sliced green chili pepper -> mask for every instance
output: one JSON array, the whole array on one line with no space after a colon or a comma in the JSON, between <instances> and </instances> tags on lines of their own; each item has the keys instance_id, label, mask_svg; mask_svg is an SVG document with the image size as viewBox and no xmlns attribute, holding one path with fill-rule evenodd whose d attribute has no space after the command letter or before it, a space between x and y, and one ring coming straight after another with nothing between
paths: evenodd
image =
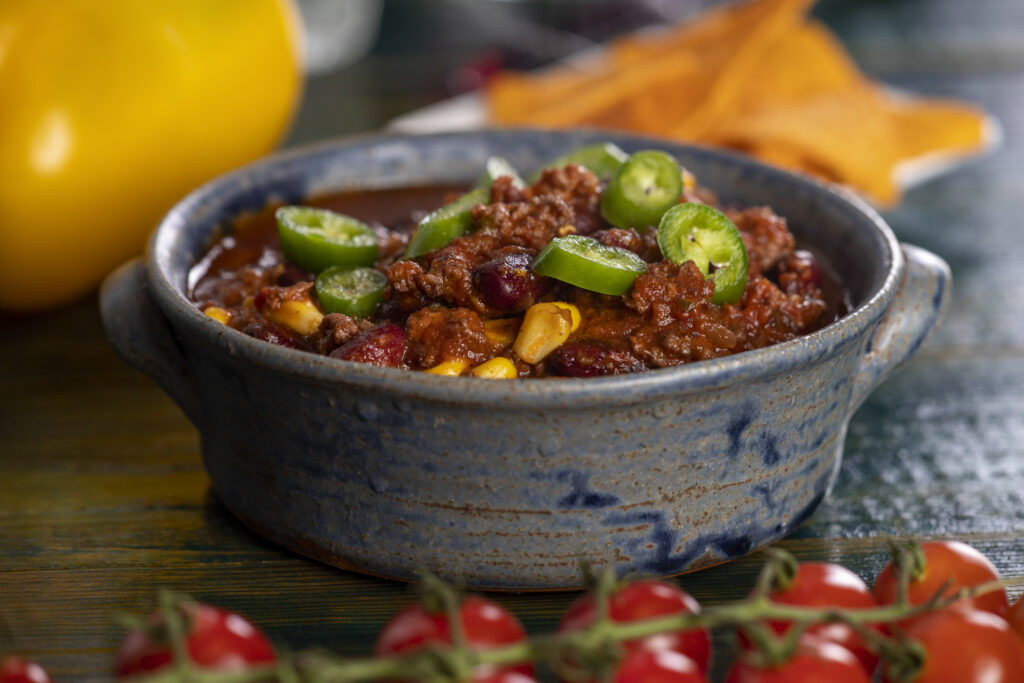
<instances>
[{"instance_id":1,"label":"sliced green chili pepper","mask_svg":"<svg viewBox=\"0 0 1024 683\"><path fill-rule=\"evenodd\" d=\"M683 190L681 170L676 160L664 152L650 150L637 152L628 158L609 182L602 196L601 213L610 223L620 228L632 227L642 231L649 226L657 225L666 211L678 202Z\"/></svg>"},{"instance_id":2,"label":"sliced green chili pepper","mask_svg":"<svg viewBox=\"0 0 1024 683\"><path fill-rule=\"evenodd\" d=\"M456 238L469 232L472 226L472 208L478 204L486 204L489 199L489 188L480 187L433 212L420 221L405 253L405 258L412 259L444 246Z\"/></svg>"},{"instance_id":3,"label":"sliced green chili pepper","mask_svg":"<svg viewBox=\"0 0 1024 683\"><path fill-rule=\"evenodd\" d=\"M378 257L378 246L375 234L369 226L353 218L325 209L301 206L283 206L275 212L281 249L287 260L308 271L316 273L332 265L359 266L372 264Z\"/></svg>"},{"instance_id":4,"label":"sliced green chili pepper","mask_svg":"<svg viewBox=\"0 0 1024 683\"><path fill-rule=\"evenodd\" d=\"M629 250L603 244L590 237L578 235L569 235L553 239L537 256L531 266L534 272L595 292L612 295L621 295L628 291L637 277L648 269L647 262Z\"/></svg>"},{"instance_id":5,"label":"sliced green chili pepper","mask_svg":"<svg viewBox=\"0 0 1024 683\"><path fill-rule=\"evenodd\" d=\"M732 221L720 211L702 204L684 203L673 207L666 212L659 225L657 235L658 244L664 256L673 263L681 264L692 259L705 276L710 276L715 286L712 302L719 305L726 303L736 303L746 289L748 273L748 257L741 233Z\"/></svg>"},{"instance_id":6,"label":"sliced green chili pepper","mask_svg":"<svg viewBox=\"0 0 1024 683\"><path fill-rule=\"evenodd\" d=\"M501 157L490 157L486 162L484 172L478 180L474 187L476 188L489 189L495 180L502 176L510 176L517 187L521 187L524 183L517 170L505 159Z\"/></svg>"},{"instance_id":7,"label":"sliced green chili pepper","mask_svg":"<svg viewBox=\"0 0 1024 683\"><path fill-rule=\"evenodd\" d=\"M628 158L628 154L616 145L609 142L592 144L572 151L545 164L541 169L558 168L570 164L574 164L585 167L603 181L610 180ZM530 178L530 182L534 182L541 177L541 171L536 171Z\"/></svg>"},{"instance_id":8,"label":"sliced green chili pepper","mask_svg":"<svg viewBox=\"0 0 1024 683\"><path fill-rule=\"evenodd\" d=\"M374 269L366 267L348 268L341 266L332 266L320 272L315 281L315 286L317 297L323 309L328 313L340 313L356 317L370 317L381 300L383 291L388 282L386 276Z\"/></svg>"}]
</instances>

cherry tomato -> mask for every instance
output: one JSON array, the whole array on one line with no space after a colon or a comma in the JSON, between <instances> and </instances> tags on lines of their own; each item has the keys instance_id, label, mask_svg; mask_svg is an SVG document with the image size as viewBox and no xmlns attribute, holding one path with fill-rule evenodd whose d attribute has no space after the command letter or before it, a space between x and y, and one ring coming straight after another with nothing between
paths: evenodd
<instances>
[{"instance_id":1,"label":"cherry tomato","mask_svg":"<svg viewBox=\"0 0 1024 683\"><path fill-rule=\"evenodd\" d=\"M637 648L627 654L617 667L614 674L614 683L707 683L707 678L696 662L684 654L669 650L653 651Z\"/></svg>"},{"instance_id":2,"label":"cherry tomato","mask_svg":"<svg viewBox=\"0 0 1024 683\"><path fill-rule=\"evenodd\" d=\"M920 544L927 564L920 578L909 582L908 597L911 604L922 604L938 592L948 580L949 587L944 594L950 595L963 588L998 580L999 576L995 567L982 553L970 546L958 541L932 541ZM893 604L897 599L899 582L893 560L877 575L873 588L873 593L880 604ZM1004 616L1008 607L1008 599L1005 589L999 589L958 603L958 607L973 608ZM899 622L904 626L908 626L921 617L916 617Z\"/></svg>"},{"instance_id":3,"label":"cherry tomato","mask_svg":"<svg viewBox=\"0 0 1024 683\"><path fill-rule=\"evenodd\" d=\"M811 635L801 638L798 652L790 659L775 667L759 668L742 659L737 661L729 671L725 679L726 683L870 683L870 677L864 670L859 660L849 651L837 644Z\"/></svg>"},{"instance_id":4,"label":"cherry tomato","mask_svg":"<svg viewBox=\"0 0 1024 683\"><path fill-rule=\"evenodd\" d=\"M858 609L876 608L878 604L865 582L849 569L832 563L808 562L799 564L796 575L787 589L771 593L770 598L775 602L788 605L814 607L834 607ZM830 623L812 627L807 631L824 639L841 645L855 655L869 674L874 671L879 658L868 646L864 639L846 624ZM780 636L788 630L789 622L769 622L769 626ZM880 631L885 631L881 625L871 626Z\"/></svg>"},{"instance_id":5,"label":"cherry tomato","mask_svg":"<svg viewBox=\"0 0 1024 683\"><path fill-rule=\"evenodd\" d=\"M379 635L373 650L375 656L414 652L432 643L452 643L447 616L442 613L433 615L420 603L409 606L392 618ZM460 612L462 626L468 645L476 649L482 649L519 642L525 639L526 634L518 620L499 605L479 596L467 596L461 601ZM532 664L525 663L508 669L530 676L533 672Z\"/></svg>"},{"instance_id":6,"label":"cherry tomato","mask_svg":"<svg viewBox=\"0 0 1024 683\"><path fill-rule=\"evenodd\" d=\"M1023 640L1024 638L1024 595L1021 595L1010 607L1007 613L1007 620L1010 625Z\"/></svg>"},{"instance_id":7,"label":"cherry tomato","mask_svg":"<svg viewBox=\"0 0 1024 683\"><path fill-rule=\"evenodd\" d=\"M609 616L612 621L624 623L683 613L698 613L701 607L693 597L673 584L649 580L636 582L627 585L610 597ZM627 641L624 645L627 653L638 647L649 650L671 650L684 654L696 662L702 673L706 673L710 662L711 644L707 629L694 629L671 633L659 634L636 641ZM593 595L588 593L570 605L559 624L558 632L583 629L595 620L595 604Z\"/></svg>"},{"instance_id":8,"label":"cherry tomato","mask_svg":"<svg viewBox=\"0 0 1024 683\"><path fill-rule=\"evenodd\" d=\"M52 683L51 678L41 666L33 662L17 656L10 655L5 657L0 665L0 683Z\"/></svg>"},{"instance_id":9,"label":"cherry tomato","mask_svg":"<svg viewBox=\"0 0 1024 683\"><path fill-rule=\"evenodd\" d=\"M187 633L185 644L190 660L200 667L220 671L241 671L251 664L267 665L275 661L276 655L272 645L263 633L240 615L201 603L184 603L179 607L186 623ZM160 614L150 615L148 629L130 631L123 641L117 657L116 674L119 679L161 669L173 661Z\"/></svg>"},{"instance_id":10,"label":"cherry tomato","mask_svg":"<svg viewBox=\"0 0 1024 683\"><path fill-rule=\"evenodd\" d=\"M926 653L923 669L913 681L919 683L1007 683L1024 681L1024 645L1005 620L988 612L964 608L930 613L916 620L907 630L907 636L924 646Z\"/></svg>"}]
</instances>

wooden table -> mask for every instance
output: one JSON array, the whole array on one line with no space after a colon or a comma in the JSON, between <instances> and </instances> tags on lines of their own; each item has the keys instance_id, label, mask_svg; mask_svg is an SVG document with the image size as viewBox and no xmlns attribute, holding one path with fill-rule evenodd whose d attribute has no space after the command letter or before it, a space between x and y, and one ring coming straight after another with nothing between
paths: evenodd
<instances>
[{"instance_id":1,"label":"wooden table","mask_svg":"<svg viewBox=\"0 0 1024 683\"><path fill-rule=\"evenodd\" d=\"M59 681L107 679L121 634L112 617L116 611L148 612L159 587L173 588L247 614L276 640L297 649L318 645L347 654L366 654L384 620L411 597L407 586L325 567L270 545L237 524L217 501L201 464L197 432L153 383L120 362L105 342L93 299L41 317L0 319L0 652L17 651L42 662ZM839 561L869 579L885 562L887 536L957 537L983 550L1006 576L1024 578L1024 289L1021 262L1024 257L1024 40L1024 6L1016 0L918 2L832 2L820 10L868 70L903 88L967 98L983 104L1004 123L1007 144L997 154L910 193L901 207L887 216L900 238L936 252L951 264L955 281L950 316L926 348L873 394L851 421L840 483L814 516L780 545L800 558ZM429 96L409 89L399 96L377 76L423 67L415 57L376 56L334 76L313 82L293 140L306 140L377 124ZM680 579L685 588L706 604L739 598L747 592L762 558L754 556ZM534 631L551 629L571 594L496 595ZM356 118L329 120L320 104L335 102L340 92L363 106ZM722 669L732 645L720 638L717 670Z\"/></svg>"}]
</instances>

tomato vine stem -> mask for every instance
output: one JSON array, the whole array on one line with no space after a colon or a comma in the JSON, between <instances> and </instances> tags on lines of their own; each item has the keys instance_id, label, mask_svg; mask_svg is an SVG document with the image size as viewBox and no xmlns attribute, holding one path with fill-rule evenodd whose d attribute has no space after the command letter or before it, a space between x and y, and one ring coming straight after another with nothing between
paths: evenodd
<instances>
[{"instance_id":1,"label":"tomato vine stem","mask_svg":"<svg viewBox=\"0 0 1024 683\"><path fill-rule=\"evenodd\" d=\"M434 577L427 588L448 615L453 646L433 646L408 655L367 658L344 658L321 650L282 655L275 666L254 666L238 673L200 669L190 662L185 646L186 618L180 606L189 599L164 590L160 596L160 611L171 645L175 666L146 676L131 678L137 683L259 683L266 680L287 683L358 683L385 680L455 683L469 680L474 670L482 666L499 667L542 660L569 680L592 680L596 672L621 656L621 643L661 633L724 626L738 627L755 643L759 658L780 662L795 651L800 635L810 626L823 623L845 623L858 632L889 664L893 679L909 679L922 663L921 647L905 638L898 628L895 637L867 627L872 624L891 624L1011 585L1021 581L992 581L950 593L946 584L921 605L910 605L904 588L895 604L861 609L816 608L775 603L768 597L778 578L785 576L794 559L777 550L766 564L749 599L707 607L703 611L621 623L611 620L609 604L619 585L610 569L598 576L595 599L596 619L590 626L575 631L538 635L519 643L483 650L469 649L459 617L458 594ZM775 635L765 624L770 621L784 621L794 624L783 637ZM913 571L913 560L900 560L908 555L896 549L902 578Z\"/></svg>"}]
</instances>

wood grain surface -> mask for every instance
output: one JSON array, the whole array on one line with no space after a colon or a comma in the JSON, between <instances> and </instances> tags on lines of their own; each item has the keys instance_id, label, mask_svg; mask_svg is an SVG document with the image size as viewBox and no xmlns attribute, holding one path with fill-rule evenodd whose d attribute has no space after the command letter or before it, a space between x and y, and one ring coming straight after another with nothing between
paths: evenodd
<instances>
[{"instance_id":1,"label":"wood grain surface","mask_svg":"<svg viewBox=\"0 0 1024 683\"><path fill-rule=\"evenodd\" d=\"M276 640L297 649L315 645L350 654L367 654L378 629L411 595L405 585L331 569L274 547L236 523L214 497L202 465L198 435L176 407L151 381L118 361L103 336L93 298L39 317L0 317L0 653L17 651L41 662L58 681L108 680L120 632L112 617L117 611L148 612L160 587L173 588L247 614ZM819 9L866 68L897 87L978 101L1002 121L1007 139L1001 151L909 193L901 207L886 215L900 239L930 249L951 263L955 290L948 320L920 354L875 391L851 421L842 471L836 489L811 519L779 545L801 558L841 562L869 580L887 559L887 536L954 537L977 546L1009 577L1024 578L1024 228L1020 206L1024 196L1024 4L1008 0L918 2L829 2ZM384 91L373 76L380 71L402 74L400 59L373 57L338 74L312 83L293 140L305 140L383 124L386 117L430 99L428 93ZM679 579L684 587L708 605L740 597L748 591L761 560L756 555ZM535 632L552 628L572 594L495 595ZM364 112L358 118L330 121L309 109L309 102L332 102L344 92ZM722 636L717 641L716 677L731 656L732 644ZM407 74L425 67L410 56Z\"/></svg>"}]
</instances>

